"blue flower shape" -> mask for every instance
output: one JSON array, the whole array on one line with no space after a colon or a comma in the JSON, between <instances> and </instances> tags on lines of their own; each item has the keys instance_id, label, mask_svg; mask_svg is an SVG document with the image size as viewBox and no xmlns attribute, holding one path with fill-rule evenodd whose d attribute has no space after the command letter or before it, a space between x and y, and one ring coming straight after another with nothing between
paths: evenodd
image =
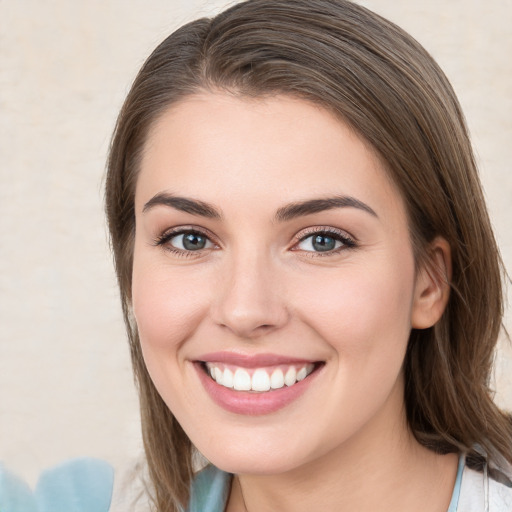
<instances>
[{"instance_id":1,"label":"blue flower shape","mask_svg":"<svg viewBox=\"0 0 512 512\"><path fill-rule=\"evenodd\" d=\"M42 472L37 483L34 493L25 482L10 472L0 462L0 512L108 512L111 503L114 474L113 468L106 462L98 459L90 458L80 458L67 461Z\"/></svg>"}]
</instances>

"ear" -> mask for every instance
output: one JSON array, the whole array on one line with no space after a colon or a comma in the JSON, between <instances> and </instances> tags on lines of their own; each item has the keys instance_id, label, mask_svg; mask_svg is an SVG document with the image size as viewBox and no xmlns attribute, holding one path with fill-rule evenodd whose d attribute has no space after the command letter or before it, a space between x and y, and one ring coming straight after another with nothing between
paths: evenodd
<instances>
[{"instance_id":1,"label":"ear","mask_svg":"<svg viewBox=\"0 0 512 512\"><path fill-rule=\"evenodd\" d=\"M428 247L428 255L422 267L418 269L416 278L411 317L411 327L417 329L425 329L434 325L441 317L445 309L448 302L450 291L450 284L452 275L451 254L450 246L444 238L436 237Z\"/></svg>"}]
</instances>

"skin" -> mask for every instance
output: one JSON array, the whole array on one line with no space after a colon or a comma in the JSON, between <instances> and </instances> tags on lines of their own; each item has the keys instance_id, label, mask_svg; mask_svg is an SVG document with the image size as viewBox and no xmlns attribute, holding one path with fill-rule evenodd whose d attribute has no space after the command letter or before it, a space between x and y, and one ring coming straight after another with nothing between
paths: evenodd
<instances>
[{"instance_id":1,"label":"skin","mask_svg":"<svg viewBox=\"0 0 512 512\"><path fill-rule=\"evenodd\" d=\"M446 511L455 480L456 456L439 456L417 444L407 427L404 410L402 366L410 329L430 327L439 319L448 298L448 285L438 274L415 266L404 203L377 156L355 132L326 111L304 101L283 96L251 100L221 93L198 93L169 108L155 124L148 137L136 189L136 229L133 275L133 309L148 370L161 395L197 448L219 468L236 474L227 511L234 512L246 509L260 512L273 510ZM301 397L274 413L256 416L231 413L216 404L204 390L193 362L206 352L225 351L248 355L271 353L324 363ZM372 210L353 206L337 207L277 220L275 214L288 204L332 197L354 197ZM356 242L354 247L340 242L335 250L318 254L311 245L311 229L332 230ZM206 216L154 201L163 194L209 203L219 216ZM184 251L180 235L157 244L169 230L194 228L209 238L204 250ZM437 238L428 250L446 279L450 277L449 246Z\"/></svg>"}]
</instances>

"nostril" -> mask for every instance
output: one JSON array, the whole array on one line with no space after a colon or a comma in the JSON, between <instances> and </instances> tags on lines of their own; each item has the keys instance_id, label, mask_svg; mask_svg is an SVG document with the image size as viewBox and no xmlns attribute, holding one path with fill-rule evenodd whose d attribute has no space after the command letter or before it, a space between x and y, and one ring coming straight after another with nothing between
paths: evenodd
<instances>
[{"instance_id":1,"label":"nostril","mask_svg":"<svg viewBox=\"0 0 512 512\"><path fill-rule=\"evenodd\" d=\"M229 330L233 332L242 338L249 338L258 337L276 329L277 325L269 324L256 325L245 324L230 322L223 322L218 325L223 328Z\"/></svg>"}]
</instances>

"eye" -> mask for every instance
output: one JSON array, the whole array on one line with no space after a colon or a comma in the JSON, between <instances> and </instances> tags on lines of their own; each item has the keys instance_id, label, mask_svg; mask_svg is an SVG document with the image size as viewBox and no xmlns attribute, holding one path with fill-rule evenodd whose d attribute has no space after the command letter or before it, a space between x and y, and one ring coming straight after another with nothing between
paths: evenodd
<instances>
[{"instance_id":1,"label":"eye","mask_svg":"<svg viewBox=\"0 0 512 512\"><path fill-rule=\"evenodd\" d=\"M202 234L197 232L190 231L188 232L184 232L177 234L175 234L168 239L168 243L173 247L180 250L187 251L197 251L213 247L213 243L206 236Z\"/></svg>"},{"instance_id":2,"label":"eye","mask_svg":"<svg viewBox=\"0 0 512 512\"><path fill-rule=\"evenodd\" d=\"M329 253L338 252L346 248L351 248L355 246L355 242L349 237L341 232L326 230L325 229L316 231L301 238L294 248L296 250L319 253Z\"/></svg>"},{"instance_id":3,"label":"eye","mask_svg":"<svg viewBox=\"0 0 512 512\"><path fill-rule=\"evenodd\" d=\"M197 230L191 229L176 229L165 232L154 241L156 246L161 246L167 250L178 255L190 255L195 252L199 253L200 251L215 248L216 246L209 236Z\"/></svg>"}]
</instances>

